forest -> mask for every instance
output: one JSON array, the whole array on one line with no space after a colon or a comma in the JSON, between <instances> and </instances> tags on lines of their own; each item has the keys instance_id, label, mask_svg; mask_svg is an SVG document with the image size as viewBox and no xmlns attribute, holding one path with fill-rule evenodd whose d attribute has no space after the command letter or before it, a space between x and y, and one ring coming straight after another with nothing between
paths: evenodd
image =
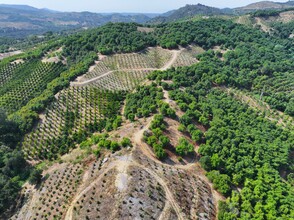
<instances>
[{"instance_id":1,"label":"forest","mask_svg":"<svg viewBox=\"0 0 294 220\"><path fill-rule=\"evenodd\" d=\"M264 118L262 114L237 101L231 96L225 93L221 89L214 86L214 75L207 74L209 66L204 70L202 62L193 66L180 68L160 73L150 74L149 79L160 81L172 79L173 83L169 85L170 98L176 101L185 113L180 119L184 126L188 126L191 122L203 124L207 130L204 135L204 142L200 147L199 152L201 156L200 160L202 167L208 171L207 176L213 183L214 187L220 192L228 197L227 203L220 203L220 214L219 219L291 219L293 215L293 200L294 196L292 183L293 164L292 157L294 136L290 130L281 128ZM287 172L288 176L286 178L287 182L279 174ZM181 90L185 86L185 91Z\"/></svg>"}]
</instances>

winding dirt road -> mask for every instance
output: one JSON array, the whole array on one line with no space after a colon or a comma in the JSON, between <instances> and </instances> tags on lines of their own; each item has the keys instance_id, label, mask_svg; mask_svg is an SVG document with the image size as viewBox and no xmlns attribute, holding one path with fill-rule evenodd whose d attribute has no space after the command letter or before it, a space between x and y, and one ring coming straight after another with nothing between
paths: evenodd
<instances>
[{"instance_id":1,"label":"winding dirt road","mask_svg":"<svg viewBox=\"0 0 294 220\"><path fill-rule=\"evenodd\" d=\"M172 67L172 66L176 61L178 57L184 49L179 49L181 50L173 50L172 53L173 53L172 57L163 67L159 69L155 68L144 68L130 69L126 69L112 70L105 73L99 76L93 78L86 81L80 82L71 82L70 85L73 86L85 86L104 77L106 77L106 76L116 72L122 72L127 71L125 72L132 71L152 71L159 70L163 71L168 69Z\"/></svg>"},{"instance_id":2,"label":"winding dirt road","mask_svg":"<svg viewBox=\"0 0 294 220\"><path fill-rule=\"evenodd\" d=\"M162 178L153 170L145 166L140 164L132 158L128 161L122 161L118 159L104 165L104 172L99 175L94 181L87 185L81 185L80 190L73 199L66 213L65 219L70 220L74 219L74 207L77 202L97 184L100 182L104 174L115 168L119 169L119 165L121 167L123 162L125 165L125 169L130 166L135 166L145 170L147 172L163 187L166 197L166 204L159 217L159 219L163 220L170 209L172 208L175 212L179 220L185 220L184 214L181 210L180 205L175 199L173 194L168 186L167 182ZM147 144L142 141L143 136L144 132L148 130L153 119L153 117L149 117L142 128L137 130L132 137L132 141L134 145L133 151L138 148L142 151L143 154L156 163L162 165L181 169L190 170L195 167L195 163L187 165L171 165L165 164L158 160L156 158L153 152ZM172 58L160 69L139 69L142 70L166 70L170 68L175 62L183 50L184 49L174 50ZM107 72L99 76L84 82L74 82L70 84L73 86L83 86L87 85L92 82L100 79L110 74L120 70L116 70ZM215 196L215 192L212 188Z\"/></svg>"}]
</instances>

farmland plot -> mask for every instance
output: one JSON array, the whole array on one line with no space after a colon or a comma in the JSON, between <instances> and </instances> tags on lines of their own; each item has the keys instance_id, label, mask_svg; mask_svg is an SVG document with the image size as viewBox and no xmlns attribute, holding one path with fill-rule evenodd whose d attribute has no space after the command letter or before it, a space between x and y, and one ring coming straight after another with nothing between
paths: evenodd
<instances>
[{"instance_id":1,"label":"farmland plot","mask_svg":"<svg viewBox=\"0 0 294 220\"><path fill-rule=\"evenodd\" d=\"M2 85L4 85L0 87L0 107L6 110L9 114L20 109L21 107L25 105L32 99L36 97L41 94L44 89L46 88L47 84L60 75L60 73L64 70L64 66L60 63L57 64L53 63L43 63L34 59L33 61L28 61L23 64L11 64L7 67L3 69L0 74L1 76Z\"/></svg>"},{"instance_id":2,"label":"farmland plot","mask_svg":"<svg viewBox=\"0 0 294 220\"><path fill-rule=\"evenodd\" d=\"M116 105L116 95L108 91L99 90L92 87L71 87L68 89L64 90L60 93L58 98L48 109L44 117L44 118L35 130L26 136L23 143L23 150L28 159L32 160L35 159L53 159L60 153L66 153L67 150L58 148L63 139L64 135L69 136L76 134L90 126L95 126L92 124L98 124L100 119L111 116L112 107Z\"/></svg>"},{"instance_id":3,"label":"farmland plot","mask_svg":"<svg viewBox=\"0 0 294 220\"><path fill-rule=\"evenodd\" d=\"M150 71L151 70L139 70L135 71L115 71L107 75L96 81L91 82L89 85L95 87L95 88L104 89L112 91L129 91L135 88L138 84L144 80Z\"/></svg>"}]
</instances>

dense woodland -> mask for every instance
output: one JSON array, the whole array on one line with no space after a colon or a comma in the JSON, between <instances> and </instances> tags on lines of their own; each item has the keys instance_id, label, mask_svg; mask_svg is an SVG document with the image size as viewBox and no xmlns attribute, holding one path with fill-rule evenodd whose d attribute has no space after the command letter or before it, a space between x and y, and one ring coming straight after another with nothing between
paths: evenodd
<instances>
[{"instance_id":1,"label":"dense woodland","mask_svg":"<svg viewBox=\"0 0 294 220\"><path fill-rule=\"evenodd\" d=\"M0 97L0 105L3 110L0 115L0 193L0 213L7 209L17 197L22 184L31 175L32 180L38 174L25 162L19 143L24 134L30 131L38 120L38 113L42 112L55 99L54 95L59 91L69 86L69 82L87 71L89 66L97 59L97 52L104 54L136 52L144 49L149 46L159 46L170 49L195 43L208 51L198 56L199 63L190 67L174 68L163 72L157 71L150 74L148 79L153 80L169 91L170 97L176 101L185 114L179 119L182 125L182 130L188 131L194 141L203 143L200 148L201 164L208 172L207 176L213 183L215 188L228 197L228 200L220 205L220 219L294 219L293 207L294 195L290 183L293 179L293 142L293 131L279 127L266 119L260 114L221 91L220 87L232 87L242 90L267 103L273 108L294 117L294 101L293 84L294 54L293 39L288 38L293 28L293 22L286 25L278 24L273 25L278 31L272 35L225 20L215 18L204 20L165 24L154 26L154 32L146 33L137 31L138 24L110 23L100 28L89 30L43 44L36 49L14 57L5 59L0 63L1 81L0 95L12 94L10 98ZM175 118L175 112L160 101L163 97L162 89L155 83L149 86L138 88L135 93L126 96L127 104L125 111L126 117L132 121L138 118L157 114L151 126L151 133L145 135L145 140L154 150L159 159L166 157L164 147L169 144L162 132L166 128L162 124L163 117ZM116 94L113 98L110 110L106 115L110 118L87 126L85 133L73 133L71 128L76 116L74 112L67 112L66 123L61 138L53 141L57 145L48 155L44 155L43 159L57 159L58 155L66 153L77 143L83 142L93 131L112 130L120 123L117 114L125 94ZM62 54L67 60L67 64L55 64L50 67L55 73L37 82L30 94L19 89L27 86L24 68L36 69L43 73L51 71L44 71L40 59L47 52L63 46ZM191 147L184 138L177 147L177 153L181 156L191 152ZM19 91L28 97L22 102L7 103L15 93ZM202 124L207 130L203 135L195 125L196 122ZM25 63L12 66L8 63L18 59L23 59ZM163 80L172 80L173 84L164 84ZM221 51L211 50L216 46L220 46ZM280 173L284 173L283 180Z\"/></svg>"},{"instance_id":2,"label":"dense woodland","mask_svg":"<svg viewBox=\"0 0 294 220\"><path fill-rule=\"evenodd\" d=\"M294 136L289 130L285 130L270 122L257 112L242 104L218 88L214 88L214 75L207 74L208 69L204 69L202 63L188 68L180 68L162 73L155 73L148 78L155 80L172 80L173 84L169 85L171 99L175 100L185 113L180 120L184 127L189 127L191 123L199 123L205 126L207 130L204 135L206 141L200 146L201 164L208 171L207 176L212 181L215 188L229 198L227 202L221 204L220 219L291 219L293 215L293 201L294 195L292 186L281 178L279 173L289 173L287 178L291 183L293 170L292 157ZM240 194L236 189L241 188ZM180 89L186 87L185 91Z\"/></svg>"}]
</instances>

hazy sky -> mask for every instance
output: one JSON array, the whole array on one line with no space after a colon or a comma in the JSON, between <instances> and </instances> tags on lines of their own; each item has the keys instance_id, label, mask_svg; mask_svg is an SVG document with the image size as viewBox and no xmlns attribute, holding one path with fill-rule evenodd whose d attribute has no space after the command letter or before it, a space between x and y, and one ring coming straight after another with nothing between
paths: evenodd
<instances>
[{"instance_id":1,"label":"hazy sky","mask_svg":"<svg viewBox=\"0 0 294 220\"><path fill-rule=\"evenodd\" d=\"M47 8L60 11L80 11L103 12L153 12L160 13L164 12L181 7L187 4L195 4L199 3L204 4L209 6L213 6L222 8L227 7L233 7L244 6L251 3L259 1L257 0L217 0L219 1L213 0L0 0L0 3L5 4L23 4L33 6L39 8ZM281 2L287 2L285 1L281 0Z\"/></svg>"}]
</instances>

